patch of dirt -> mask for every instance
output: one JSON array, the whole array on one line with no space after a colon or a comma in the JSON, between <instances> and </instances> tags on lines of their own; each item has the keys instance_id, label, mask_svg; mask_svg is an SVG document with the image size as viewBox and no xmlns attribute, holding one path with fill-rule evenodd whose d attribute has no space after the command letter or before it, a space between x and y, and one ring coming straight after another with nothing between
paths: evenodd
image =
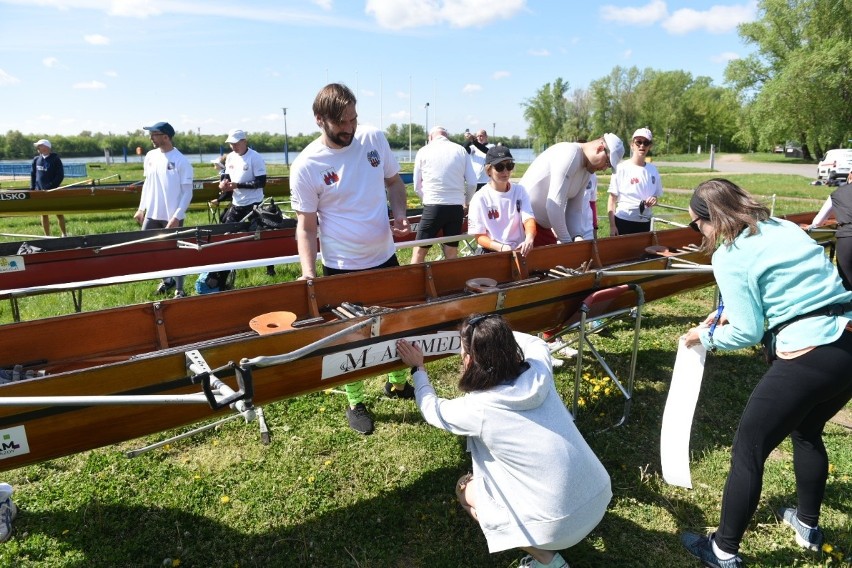
<instances>
[{"instance_id":1,"label":"patch of dirt","mask_svg":"<svg viewBox=\"0 0 852 568\"><path fill-rule=\"evenodd\" d=\"M852 411L847 408L843 408L829 421L839 425L852 430Z\"/></svg>"},{"instance_id":2,"label":"patch of dirt","mask_svg":"<svg viewBox=\"0 0 852 568\"><path fill-rule=\"evenodd\" d=\"M722 154L717 154L715 159L720 162L742 162L744 157L740 154Z\"/></svg>"}]
</instances>

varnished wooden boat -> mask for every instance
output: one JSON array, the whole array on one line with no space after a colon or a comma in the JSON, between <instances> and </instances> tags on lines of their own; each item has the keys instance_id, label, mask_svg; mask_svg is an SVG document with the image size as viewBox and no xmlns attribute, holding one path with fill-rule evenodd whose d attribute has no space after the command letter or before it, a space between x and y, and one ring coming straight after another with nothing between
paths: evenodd
<instances>
[{"instance_id":1,"label":"varnished wooden boat","mask_svg":"<svg viewBox=\"0 0 852 568\"><path fill-rule=\"evenodd\" d=\"M392 344L399 337L420 338L428 355L444 356L458 347L457 325L472 312L500 312L518 331L535 332L559 327L575 313L584 297L592 290L630 282L640 285L647 302L713 283L712 274L706 270L674 268L676 261L707 262L701 253L687 252L670 257L647 254L648 246L674 250L699 243L699 234L687 228L536 248L525 259L513 253L499 253L322 278L144 304L0 326L0 368L20 364L29 369L46 371L47 376L0 385L0 471L138 437L213 417L243 392L247 403L261 404L326 388L401 367ZM271 326L256 332L250 321L271 312L291 312L296 319L292 328ZM193 397L210 403L150 407L149 397ZM208 370L239 394L217 402ZM133 402L122 404L64 397L108 396L132 396ZM498 285L472 288L471 279L493 279ZM627 294L612 307L629 307Z\"/></svg>"},{"instance_id":2,"label":"varnished wooden boat","mask_svg":"<svg viewBox=\"0 0 852 568\"><path fill-rule=\"evenodd\" d=\"M16 190L10 189L0 190L0 216L15 216L39 214L58 214L120 210L132 210L138 207L142 188L141 181L133 184L117 185L78 185L46 191ZM207 202L216 198L219 193L218 180L198 180L193 183L193 192L192 207L207 207ZM265 196L270 197L281 198L289 196L289 176L268 177L264 192Z\"/></svg>"},{"instance_id":3,"label":"varnished wooden boat","mask_svg":"<svg viewBox=\"0 0 852 568\"><path fill-rule=\"evenodd\" d=\"M284 228L251 231L249 223L233 223L148 231L136 231L0 243L0 298L12 295L26 295L28 289L67 283L84 282L137 274L289 256L298 254L295 238L296 219L284 219ZM412 209L409 213L409 224L415 229L420 220L420 210ZM405 237L397 238L398 242L413 241L415 236L413 232ZM36 252L20 254L22 247Z\"/></svg>"}]
</instances>

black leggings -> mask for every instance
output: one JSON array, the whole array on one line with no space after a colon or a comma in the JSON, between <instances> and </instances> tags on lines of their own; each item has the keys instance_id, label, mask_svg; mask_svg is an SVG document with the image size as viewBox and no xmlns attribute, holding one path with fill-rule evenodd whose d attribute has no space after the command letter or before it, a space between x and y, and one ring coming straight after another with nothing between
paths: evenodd
<instances>
[{"instance_id":1,"label":"black leggings","mask_svg":"<svg viewBox=\"0 0 852 568\"><path fill-rule=\"evenodd\" d=\"M770 453L789 435L792 441L794 453L793 457L798 503L798 518L809 526L817 526L828 474L828 457L822 438L824 426L852 397L852 333L846 331L837 342L815 348L806 354L791 360L776 359L753 391L745 408L733 443L731 465L723 496L720 524L714 540L721 550L737 554L741 539L758 504L762 488L764 465Z\"/></svg>"},{"instance_id":2,"label":"black leggings","mask_svg":"<svg viewBox=\"0 0 852 568\"><path fill-rule=\"evenodd\" d=\"M836 246L835 253L838 271L844 286L847 290L852 290L852 237L841 237L836 239Z\"/></svg>"}]
</instances>

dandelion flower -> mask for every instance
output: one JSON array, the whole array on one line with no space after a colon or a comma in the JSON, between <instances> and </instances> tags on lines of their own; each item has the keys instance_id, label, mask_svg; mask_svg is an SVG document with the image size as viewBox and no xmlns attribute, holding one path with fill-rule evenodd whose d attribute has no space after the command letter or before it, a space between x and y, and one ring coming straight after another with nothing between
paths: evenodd
<instances>
[{"instance_id":1,"label":"dandelion flower","mask_svg":"<svg viewBox=\"0 0 852 568\"><path fill-rule=\"evenodd\" d=\"M227 496L221 496L220 498L220 502L223 504L227 504L230 502L230 498Z\"/></svg>"}]
</instances>

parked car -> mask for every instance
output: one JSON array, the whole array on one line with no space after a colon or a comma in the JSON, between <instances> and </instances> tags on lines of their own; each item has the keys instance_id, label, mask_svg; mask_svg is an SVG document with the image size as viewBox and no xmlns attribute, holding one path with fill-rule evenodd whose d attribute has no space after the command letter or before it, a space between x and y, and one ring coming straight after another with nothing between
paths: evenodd
<instances>
[{"instance_id":1,"label":"parked car","mask_svg":"<svg viewBox=\"0 0 852 568\"><path fill-rule=\"evenodd\" d=\"M818 179L825 179L830 181L836 178L846 178L852 169L852 149L834 149L828 151L824 157L818 164Z\"/></svg>"}]
</instances>

